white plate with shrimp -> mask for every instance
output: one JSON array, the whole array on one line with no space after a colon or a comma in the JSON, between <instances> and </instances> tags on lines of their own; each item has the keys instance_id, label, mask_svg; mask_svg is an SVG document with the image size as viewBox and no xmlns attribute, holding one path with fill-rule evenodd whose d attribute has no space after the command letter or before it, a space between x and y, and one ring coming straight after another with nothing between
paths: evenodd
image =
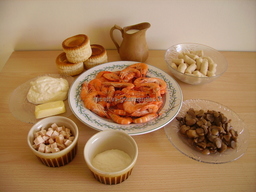
<instances>
[{"instance_id":1,"label":"white plate with shrimp","mask_svg":"<svg viewBox=\"0 0 256 192\"><path fill-rule=\"evenodd\" d=\"M111 71L111 72L123 70L128 66L139 62L127 61L117 61L103 64L96 66L86 71L79 76L75 81L70 89L68 99L70 108L75 116L82 122L86 125L90 127L99 131L112 129L117 130L121 130L125 132L130 135L139 135L149 133L157 130L163 127L173 120L179 112L182 106L183 97L181 89L177 82L169 75L163 71L151 65L148 65L147 77L154 77L159 78L165 81L167 86L166 93L163 97L163 104L161 108L158 112L159 116L153 120L143 123L133 123L126 125L116 123L110 119L102 117L94 113L85 107L84 108L84 103L81 99L80 95L82 86L85 82L89 82L94 79L99 72L104 71Z\"/></svg>"}]
</instances>

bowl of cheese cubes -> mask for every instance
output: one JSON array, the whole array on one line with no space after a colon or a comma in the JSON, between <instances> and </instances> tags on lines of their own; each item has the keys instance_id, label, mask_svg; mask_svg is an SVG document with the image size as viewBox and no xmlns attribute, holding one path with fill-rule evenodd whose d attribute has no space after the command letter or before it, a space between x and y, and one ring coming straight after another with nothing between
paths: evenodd
<instances>
[{"instance_id":1,"label":"bowl of cheese cubes","mask_svg":"<svg viewBox=\"0 0 256 192\"><path fill-rule=\"evenodd\" d=\"M43 164L49 167L60 167L65 165L69 163L73 160L76 155L77 151L77 144L79 133L77 125L70 119L66 117L60 116L51 116L53 117L48 117L41 120L34 124L30 130L28 134L27 139L28 145L32 151Z\"/></svg>"},{"instance_id":2,"label":"bowl of cheese cubes","mask_svg":"<svg viewBox=\"0 0 256 192\"><path fill-rule=\"evenodd\" d=\"M183 43L177 44L172 46L168 48L165 54L165 60L173 76L185 83L193 85L198 85L208 83L213 81L220 77L227 70L228 64L224 56L218 51L208 46L200 44L192 43Z\"/></svg>"}]
</instances>

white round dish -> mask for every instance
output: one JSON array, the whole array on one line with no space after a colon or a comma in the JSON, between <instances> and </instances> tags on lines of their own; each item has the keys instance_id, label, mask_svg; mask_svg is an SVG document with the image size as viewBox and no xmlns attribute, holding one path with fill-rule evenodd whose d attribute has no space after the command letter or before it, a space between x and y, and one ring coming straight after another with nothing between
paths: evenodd
<instances>
[{"instance_id":1,"label":"white round dish","mask_svg":"<svg viewBox=\"0 0 256 192\"><path fill-rule=\"evenodd\" d=\"M84 158L88 167L91 171L96 180L102 183L111 185L118 184L124 181L129 178L132 173L138 157L138 147L136 142L131 136L127 134L122 131L112 130L105 131L101 131L92 136L86 143L84 150ZM116 171L108 171L102 170L97 167L93 164L93 160L96 155L108 150L112 150L114 149L121 150L127 154L131 158L131 162L124 168L120 170ZM113 165L116 163L112 159L111 164Z\"/></svg>"},{"instance_id":2,"label":"white round dish","mask_svg":"<svg viewBox=\"0 0 256 192\"><path fill-rule=\"evenodd\" d=\"M41 119L36 119L34 114L35 108L36 105L29 102L28 102L27 98L27 94L29 90L30 86L30 82L36 80L37 78L41 76L45 76L46 75L41 75L39 76L34 78L22 84L13 91L10 98L9 103L9 108L14 117L25 123L35 123L39 121ZM74 80L74 78L70 76L68 76L57 74L45 74L51 77L58 78L63 78L67 80L69 84L70 88ZM66 109L66 112L62 114L59 114L59 116L63 116L68 117L73 114L72 113L70 109L68 104L68 100L67 99L64 101Z\"/></svg>"},{"instance_id":3,"label":"white round dish","mask_svg":"<svg viewBox=\"0 0 256 192\"><path fill-rule=\"evenodd\" d=\"M165 98L165 103L160 112L160 116L154 120L141 124L136 124L124 125L118 124L108 119L100 117L84 107L83 103L80 98L80 92L81 86L85 81L88 82L93 79L101 71L116 71L121 70L128 66L138 62L128 61L118 61L116 62L111 62L94 67L86 71L77 78L70 89L68 101L71 109L74 115L82 122L92 128L100 131L112 129L117 130L121 130L131 135L138 135L152 132L161 128L167 124L175 118L178 113L180 109L182 104L183 98L182 92L177 82L170 76L166 73L159 69L153 66L149 65L147 76L152 77L157 77L163 79L167 84L168 89Z\"/></svg>"},{"instance_id":4,"label":"white round dish","mask_svg":"<svg viewBox=\"0 0 256 192\"><path fill-rule=\"evenodd\" d=\"M47 117L43 119L41 119L31 127L30 131L28 133L27 138L27 142L29 147L34 154L40 161L40 162L49 167L60 167L65 165L71 162L75 157L77 153L77 149L78 145L77 146L79 135L79 131L77 125L70 119L66 117L60 116L54 116L50 117ZM49 153L41 152L35 149L33 146L35 138L35 133L38 132L43 129L48 129L54 123L61 127L65 126L63 127L70 129L71 132L74 138L74 139L70 145L63 149L57 152ZM51 145L47 144L45 144L49 146Z\"/></svg>"},{"instance_id":5,"label":"white round dish","mask_svg":"<svg viewBox=\"0 0 256 192\"><path fill-rule=\"evenodd\" d=\"M179 133L179 123L177 119L174 120L164 128L168 139L173 145L176 148L183 154L197 161L207 163L218 164L230 162L238 159L243 156L247 149L249 142L249 132L245 124L236 113L227 107L215 102L207 100L195 99L190 99L192 100L187 100L183 102L182 107L177 117L184 117L187 111L191 108L198 110L202 109L206 111L209 110L213 110L221 112L229 119L231 119L231 125L233 125L234 131L235 129L238 133L237 149L229 149L222 153L218 153L207 155L205 155L198 151L193 148L187 143L185 138Z\"/></svg>"}]
</instances>

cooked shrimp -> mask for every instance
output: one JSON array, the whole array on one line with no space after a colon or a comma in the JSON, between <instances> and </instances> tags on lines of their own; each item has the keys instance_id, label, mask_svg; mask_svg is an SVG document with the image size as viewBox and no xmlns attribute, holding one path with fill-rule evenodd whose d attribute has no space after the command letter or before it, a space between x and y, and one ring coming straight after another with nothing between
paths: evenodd
<instances>
[{"instance_id":1,"label":"cooked shrimp","mask_svg":"<svg viewBox=\"0 0 256 192\"><path fill-rule=\"evenodd\" d=\"M155 104L148 104L144 106L137 110L132 113L131 112L131 116L135 116L138 117L143 116L150 113L155 113L159 110L159 106Z\"/></svg>"},{"instance_id":2,"label":"cooked shrimp","mask_svg":"<svg viewBox=\"0 0 256 192\"><path fill-rule=\"evenodd\" d=\"M114 113L110 111L108 111L108 114L111 119L115 122L117 123L126 125L132 123L133 119L132 121L132 118L128 117L121 117L118 115L117 115Z\"/></svg>"},{"instance_id":3,"label":"cooked shrimp","mask_svg":"<svg viewBox=\"0 0 256 192\"><path fill-rule=\"evenodd\" d=\"M163 104L162 95L166 93L167 87L166 83L162 80L158 78L147 78L146 75L149 67L143 63L136 63L129 66L120 71L101 71L95 76L97 77L89 82L84 82L81 87L80 97L85 107L101 117L111 118L115 122L120 124L141 123L147 122L159 116L159 111Z\"/></svg>"},{"instance_id":4,"label":"cooked shrimp","mask_svg":"<svg viewBox=\"0 0 256 192\"><path fill-rule=\"evenodd\" d=\"M112 112L117 115L122 116L123 116L127 115L126 111L125 111L122 109L113 109Z\"/></svg>"},{"instance_id":5,"label":"cooked shrimp","mask_svg":"<svg viewBox=\"0 0 256 192\"><path fill-rule=\"evenodd\" d=\"M86 94L86 95L87 96L82 99L84 103L84 106L91 111L102 117L108 117L108 116L102 105L96 102L97 101L96 97L98 96L96 95L102 95L97 91L91 91Z\"/></svg>"},{"instance_id":6,"label":"cooked shrimp","mask_svg":"<svg viewBox=\"0 0 256 192\"><path fill-rule=\"evenodd\" d=\"M81 87L80 96L81 100L84 100L85 99L87 94L88 94L89 90L88 85L86 82L84 82Z\"/></svg>"},{"instance_id":7,"label":"cooked shrimp","mask_svg":"<svg viewBox=\"0 0 256 192\"><path fill-rule=\"evenodd\" d=\"M104 76L104 74L109 73L109 71L100 71L96 76L96 77L94 78L99 79L103 82L108 81L110 80L107 80Z\"/></svg>"},{"instance_id":8,"label":"cooked shrimp","mask_svg":"<svg viewBox=\"0 0 256 192\"><path fill-rule=\"evenodd\" d=\"M123 110L123 104L121 103L119 103L115 105L115 109L119 109Z\"/></svg>"},{"instance_id":9,"label":"cooked shrimp","mask_svg":"<svg viewBox=\"0 0 256 192\"><path fill-rule=\"evenodd\" d=\"M134 64L133 64L127 67L128 68L134 68L140 71L142 77L145 77L147 73L148 69L148 68L147 64L143 63L136 63Z\"/></svg>"},{"instance_id":10,"label":"cooked shrimp","mask_svg":"<svg viewBox=\"0 0 256 192\"><path fill-rule=\"evenodd\" d=\"M120 76L121 81L126 82L128 82L135 77L140 77L141 75L140 71L134 68L130 68L128 67L126 68L121 71L119 76Z\"/></svg>"},{"instance_id":11,"label":"cooked shrimp","mask_svg":"<svg viewBox=\"0 0 256 192\"><path fill-rule=\"evenodd\" d=\"M105 99L104 100L106 103L106 107L109 108L113 99L115 92L115 88L113 86L109 86L107 90L107 95Z\"/></svg>"},{"instance_id":12,"label":"cooked shrimp","mask_svg":"<svg viewBox=\"0 0 256 192\"><path fill-rule=\"evenodd\" d=\"M136 100L137 98L133 96L134 97L127 97L123 104L123 107L126 112L131 114L132 113L144 107L145 107L146 104L142 103L136 103Z\"/></svg>"},{"instance_id":13,"label":"cooked shrimp","mask_svg":"<svg viewBox=\"0 0 256 192\"><path fill-rule=\"evenodd\" d=\"M147 95L147 93L142 91L138 91L133 89L130 90L125 93L130 96L136 96L137 98L140 97L146 97Z\"/></svg>"},{"instance_id":14,"label":"cooked shrimp","mask_svg":"<svg viewBox=\"0 0 256 192\"><path fill-rule=\"evenodd\" d=\"M158 118L158 114L156 113L152 113L145 115L139 118L133 120L133 123L144 123L152 120L156 118L157 116Z\"/></svg>"},{"instance_id":15,"label":"cooked shrimp","mask_svg":"<svg viewBox=\"0 0 256 192\"><path fill-rule=\"evenodd\" d=\"M156 99L161 98L160 88L158 84L154 83L140 83L142 84L137 84L136 86L141 89L141 90L146 92L150 92L150 91L155 94L155 97L158 98Z\"/></svg>"},{"instance_id":16,"label":"cooked shrimp","mask_svg":"<svg viewBox=\"0 0 256 192\"><path fill-rule=\"evenodd\" d=\"M166 93L167 85L165 81L159 78L137 78L134 82L135 85L139 85L143 83L154 83L158 84L160 88L160 92L161 94L165 94Z\"/></svg>"},{"instance_id":17,"label":"cooked shrimp","mask_svg":"<svg viewBox=\"0 0 256 192\"><path fill-rule=\"evenodd\" d=\"M163 104L163 101L161 97L161 100L153 101L150 103L153 104L157 105L159 109L160 109Z\"/></svg>"},{"instance_id":18,"label":"cooked shrimp","mask_svg":"<svg viewBox=\"0 0 256 192\"><path fill-rule=\"evenodd\" d=\"M127 91L133 88L134 86L134 84L130 83L116 82L103 82L103 85L108 86L113 86L117 88L124 88L121 90L126 91Z\"/></svg>"},{"instance_id":19,"label":"cooked shrimp","mask_svg":"<svg viewBox=\"0 0 256 192\"><path fill-rule=\"evenodd\" d=\"M103 76L104 77L110 81L113 81L118 82L120 79L118 73L112 72L108 72L110 73L104 73Z\"/></svg>"},{"instance_id":20,"label":"cooked shrimp","mask_svg":"<svg viewBox=\"0 0 256 192\"><path fill-rule=\"evenodd\" d=\"M121 105L121 107L124 101L125 101L126 97L123 91L116 90L114 95L112 99L111 106Z\"/></svg>"},{"instance_id":21,"label":"cooked shrimp","mask_svg":"<svg viewBox=\"0 0 256 192\"><path fill-rule=\"evenodd\" d=\"M88 84L88 86L89 90L96 91L101 91L102 83L100 79L95 79L91 80Z\"/></svg>"},{"instance_id":22,"label":"cooked shrimp","mask_svg":"<svg viewBox=\"0 0 256 192\"><path fill-rule=\"evenodd\" d=\"M108 86L104 86L103 83L100 89L100 92L103 94L107 95L109 91L109 87Z\"/></svg>"}]
</instances>

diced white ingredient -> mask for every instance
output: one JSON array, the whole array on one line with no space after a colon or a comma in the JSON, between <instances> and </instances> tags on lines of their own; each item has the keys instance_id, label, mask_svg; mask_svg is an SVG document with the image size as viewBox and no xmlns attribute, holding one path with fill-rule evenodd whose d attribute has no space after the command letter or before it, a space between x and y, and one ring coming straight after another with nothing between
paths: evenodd
<instances>
[{"instance_id":1,"label":"diced white ingredient","mask_svg":"<svg viewBox=\"0 0 256 192\"><path fill-rule=\"evenodd\" d=\"M52 133L52 137L54 138L59 135L59 132L55 131Z\"/></svg>"},{"instance_id":2,"label":"diced white ingredient","mask_svg":"<svg viewBox=\"0 0 256 192\"><path fill-rule=\"evenodd\" d=\"M64 144L66 145L64 146L68 146L73 142L71 140L66 140Z\"/></svg>"},{"instance_id":3,"label":"diced white ingredient","mask_svg":"<svg viewBox=\"0 0 256 192\"><path fill-rule=\"evenodd\" d=\"M36 136L36 139L34 141L35 144L38 145L44 142L44 140L40 134L37 138Z\"/></svg>"},{"instance_id":4,"label":"diced white ingredient","mask_svg":"<svg viewBox=\"0 0 256 192\"><path fill-rule=\"evenodd\" d=\"M56 131L61 132L62 131L62 127L58 127L57 126Z\"/></svg>"},{"instance_id":5,"label":"diced white ingredient","mask_svg":"<svg viewBox=\"0 0 256 192\"><path fill-rule=\"evenodd\" d=\"M49 153L57 152L64 149L69 146L73 142L74 138L70 129L65 127L66 126L59 126L55 123L48 128L45 128L45 127L38 131L34 133L35 139L34 138L34 142L32 145L34 149L40 151L40 152Z\"/></svg>"},{"instance_id":6,"label":"diced white ingredient","mask_svg":"<svg viewBox=\"0 0 256 192\"><path fill-rule=\"evenodd\" d=\"M54 122L51 126L54 130L59 126L55 123Z\"/></svg>"},{"instance_id":7,"label":"diced white ingredient","mask_svg":"<svg viewBox=\"0 0 256 192\"><path fill-rule=\"evenodd\" d=\"M67 137L67 133L63 130L59 132L61 133L59 134L61 134L65 137Z\"/></svg>"},{"instance_id":8,"label":"diced white ingredient","mask_svg":"<svg viewBox=\"0 0 256 192\"><path fill-rule=\"evenodd\" d=\"M70 134L71 133L69 128L66 128L65 130L67 134Z\"/></svg>"},{"instance_id":9,"label":"diced white ingredient","mask_svg":"<svg viewBox=\"0 0 256 192\"><path fill-rule=\"evenodd\" d=\"M46 133L46 135L48 135L50 137L52 135L53 131L52 127L51 129L50 127Z\"/></svg>"},{"instance_id":10,"label":"diced white ingredient","mask_svg":"<svg viewBox=\"0 0 256 192\"><path fill-rule=\"evenodd\" d=\"M65 149L65 145L63 144L57 143L58 148L61 150Z\"/></svg>"},{"instance_id":11,"label":"diced white ingredient","mask_svg":"<svg viewBox=\"0 0 256 192\"><path fill-rule=\"evenodd\" d=\"M34 138L38 137L39 136L39 132L35 132L34 134Z\"/></svg>"},{"instance_id":12,"label":"diced white ingredient","mask_svg":"<svg viewBox=\"0 0 256 192\"><path fill-rule=\"evenodd\" d=\"M45 135L42 137L44 141L48 140L49 138L49 136L45 136Z\"/></svg>"},{"instance_id":13,"label":"diced white ingredient","mask_svg":"<svg viewBox=\"0 0 256 192\"><path fill-rule=\"evenodd\" d=\"M57 148L57 143L55 142L51 144L51 147L52 149Z\"/></svg>"},{"instance_id":14,"label":"diced white ingredient","mask_svg":"<svg viewBox=\"0 0 256 192\"><path fill-rule=\"evenodd\" d=\"M61 150L57 147L55 148L53 148L52 151L53 153L58 152Z\"/></svg>"},{"instance_id":15,"label":"diced white ingredient","mask_svg":"<svg viewBox=\"0 0 256 192\"><path fill-rule=\"evenodd\" d=\"M41 143L39 146L38 151L41 152L45 152L45 144Z\"/></svg>"},{"instance_id":16,"label":"diced white ingredient","mask_svg":"<svg viewBox=\"0 0 256 192\"><path fill-rule=\"evenodd\" d=\"M74 136L70 137L69 136L69 140L73 141L74 140Z\"/></svg>"},{"instance_id":17,"label":"diced white ingredient","mask_svg":"<svg viewBox=\"0 0 256 192\"><path fill-rule=\"evenodd\" d=\"M47 141L51 144L55 142L53 139L53 138L51 138Z\"/></svg>"},{"instance_id":18,"label":"diced white ingredient","mask_svg":"<svg viewBox=\"0 0 256 192\"><path fill-rule=\"evenodd\" d=\"M38 146L34 144L33 143L32 147L37 150L38 148Z\"/></svg>"},{"instance_id":19,"label":"diced white ingredient","mask_svg":"<svg viewBox=\"0 0 256 192\"><path fill-rule=\"evenodd\" d=\"M63 144L64 140L64 136L61 134L57 136L56 137L56 142L60 144Z\"/></svg>"},{"instance_id":20,"label":"diced white ingredient","mask_svg":"<svg viewBox=\"0 0 256 192\"><path fill-rule=\"evenodd\" d=\"M43 129L39 131L39 134L42 136L46 134L46 130L44 129Z\"/></svg>"},{"instance_id":21,"label":"diced white ingredient","mask_svg":"<svg viewBox=\"0 0 256 192\"><path fill-rule=\"evenodd\" d=\"M52 151L50 146L48 145L46 145L45 148L45 153L51 153Z\"/></svg>"}]
</instances>

